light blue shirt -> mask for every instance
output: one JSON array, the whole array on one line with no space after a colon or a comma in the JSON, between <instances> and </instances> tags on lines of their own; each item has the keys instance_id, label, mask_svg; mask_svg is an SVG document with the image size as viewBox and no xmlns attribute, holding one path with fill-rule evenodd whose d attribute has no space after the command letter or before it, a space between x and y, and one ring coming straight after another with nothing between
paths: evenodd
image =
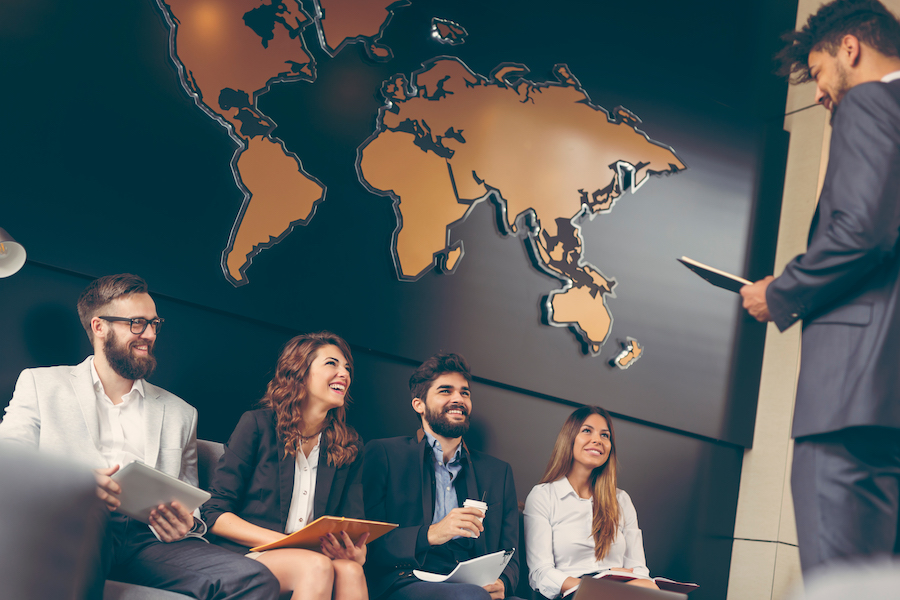
<instances>
[{"instance_id":1,"label":"light blue shirt","mask_svg":"<svg viewBox=\"0 0 900 600\"><path fill-rule=\"evenodd\" d=\"M435 474L435 509L432 524L439 523L453 508L459 508L458 496L454 487L454 481L462 469L461 456L461 443L451 460L445 464L443 460L443 450L440 442L429 433L425 432L428 443L433 450Z\"/></svg>"}]
</instances>

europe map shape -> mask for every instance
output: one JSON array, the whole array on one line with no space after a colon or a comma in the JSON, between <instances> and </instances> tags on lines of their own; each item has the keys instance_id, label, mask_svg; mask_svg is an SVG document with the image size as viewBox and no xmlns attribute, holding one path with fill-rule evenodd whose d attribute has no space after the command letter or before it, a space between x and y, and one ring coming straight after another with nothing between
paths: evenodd
<instances>
[{"instance_id":1,"label":"europe map shape","mask_svg":"<svg viewBox=\"0 0 900 600\"><path fill-rule=\"evenodd\" d=\"M463 242L450 243L449 231L480 201L491 200L501 206L500 229L521 236L538 268L563 283L543 300L544 318L550 325L572 328L589 354L598 355L611 333L613 318L606 300L615 297L616 282L582 257L581 222L610 211L625 192L637 190L651 175L672 174L687 168L671 148L654 141L636 127L641 120L621 106L610 112L593 104L575 76L562 63L553 68L554 81L530 81L526 65L502 63L486 77L475 73L459 59L443 56L429 60L409 78L400 73L382 84L384 103L377 116L375 132L359 146L356 168L360 183L372 193L392 198L397 221L390 249L399 279L414 281L436 266L451 274L464 256ZM258 109L257 99L277 83L315 84L315 65L301 34L308 26L315 26L320 46L330 58L351 43L362 43L370 60L390 61L393 52L379 41L395 10L409 4L406 0L310 0L308 13L298 0L259 2L242 0L156 0L170 27L169 50L184 87L204 112L225 127L238 146L232 158L232 173L245 198L222 256L222 271L234 286L248 283L246 272L255 256L285 238L296 225L308 225L327 188L273 132L276 123ZM643 355L636 340L628 338L640 350L611 362L623 370ZM517 232L517 223L525 223L524 232Z\"/></svg>"}]
</instances>

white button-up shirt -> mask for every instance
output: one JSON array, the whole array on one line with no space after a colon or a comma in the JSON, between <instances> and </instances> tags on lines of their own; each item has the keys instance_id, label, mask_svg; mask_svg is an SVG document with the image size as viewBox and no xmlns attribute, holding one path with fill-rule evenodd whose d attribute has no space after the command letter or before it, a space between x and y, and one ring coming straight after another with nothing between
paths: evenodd
<instances>
[{"instance_id":1,"label":"white button-up shirt","mask_svg":"<svg viewBox=\"0 0 900 600\"><path fill-rule=\"evenodd\" d=\"M524 514L525 533L530 586L548 598L559 597L564 579L613 568L633 568L636 575L650 576L645 561L641 531L638 526L636 512L629 495L621 489L617 490L620 518L617 534L607 554L599 561L595 560L593 539L591 535L593 512L593 500L580 498L566 477L557 481L536 485L526 499Z\"/></svg>"},{"instance_id":2,"label":"white button-up shirt","mask_svg":"<svg viewBox=\"0 0 900 600\"><path fill-rule=\"evenodd\" d=\"M316 477L319 458L321 432L317 438L316 444L308 457L299 449L295 459L294 483L291 502L285 529L285 534L290 534L308 525L313 519Z\"/></svg>"},{"instance_id":3,"label":"white button-up shirt","mask_svg":"<svg viewBox=\"0 0 900 600\"><path fill-rule=\"evenodd\" d=\"M99 450L106 460L108 468L117 464L122 467L136 460L144 461L145 453L145 445L143 421L143 410L144 388L142 379L134 381L131 390L122 397L122 402L115 405L105 392L92 358L91 363L91 372L99 420Z\"/></svg>"}]
</instances>

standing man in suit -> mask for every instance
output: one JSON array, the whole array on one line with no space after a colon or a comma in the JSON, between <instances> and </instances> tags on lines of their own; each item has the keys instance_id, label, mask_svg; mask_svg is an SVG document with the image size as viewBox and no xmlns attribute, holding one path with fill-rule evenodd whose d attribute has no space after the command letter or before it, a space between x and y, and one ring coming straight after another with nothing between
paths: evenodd
<instances>
[{"instance_id":1,"label":"standing man in suit","mask_svg":"<svg viewBox=\"0 0 900 600\"><path fill-rule=\"evenodd\" d=\"M778 278L769 277L741 289L744 307L759 321L774 321L781 331L803 319L802 354L792 434L795 439L792 481L802 571L830 561L860 556L897 553L900 504L900 199L900 23L878 0L837 0L821 7L802 29L784 36L789 45L779 54L785 75L794 74L795 81L816 81L816 100L832 113L833 131L826 177L810 232L807 252L793 259Z\"/></svg>"},{"instance_id":2,"label":"standing man in suit","mask_svg":"<svg viewBox=\"0 0 900 600\"><path fill-rule=\"evenodd\" d=\"M207 527L176 501L151 511L151 527L114 511L119 505L120 486L110 477L127 463L138 460L196 486L198 482L196 437L197 411L179 398L145 381L157 364L152 351L162 323L144 280L130 273L98 278L83 291L77 303L78 314L95 351L81 365L28 369L21 374L0 428L0 438L80 461L95 469L99 495L110 509L99 529L106 531L95 563L90 598L101 599L106 576L137 584L174 591L202 599L275 599L280 591L277 581L264 565L209 544L201 538Z\"/></svg>"},{"instance_id":3,"label":"standing man in suit","mask_svg":"<svg viewBox=\"0 0 900 600\"><path fill-rule=\"evenodd\" d=\"M457 354L437 354L418 367L410 379L413 409L421 416L422 428L415 437L401 437L371 441L367 444L363 472L363 488L367 519L399 523L398 528L374 541L365 567L372 600L476 600L503 599L514 593L518 578L518 557L515 553L498 579L484 587L459 583L429 583L418 580L411 571L415 569L448 574L459 562L494 552L517 548L519 527L517 500L511 467L505 462L467 448L462 438L468 429L472 403L470 392L471 375L465 359ZM488 506L486 513L464 505L466 499L483 500Z\"/></svg>"}]
</instances>

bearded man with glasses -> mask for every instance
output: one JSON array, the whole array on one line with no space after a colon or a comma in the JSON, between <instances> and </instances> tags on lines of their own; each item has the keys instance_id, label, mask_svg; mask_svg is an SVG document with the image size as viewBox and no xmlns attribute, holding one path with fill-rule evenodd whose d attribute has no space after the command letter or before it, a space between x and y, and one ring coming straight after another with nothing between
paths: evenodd
<instances>
[{"instance_id":1,"label":"bearded man with glasses","mask_svg":"<svg viewBox=\"0 0 900 600\"><path fill-rule=\"evenodd\" d=\"M121 488L110 476L136 459L193 485L198 485L196 436L198 411L176 396L145 381L157 367L153 351L162 323L144 280L136 275L123 274L98 278L83 291L77 302L77 311L95 352L79 365L26 369L20 376L0 428L0 441L10 441L79 461L94 469L99 497L108 505L97 531L105 531L98 555L94 558L87 598L102 599L105 580L109 578L169 590L208 600L278 598L279 583L264 565L203 541L206 525L175 501L151 511L150 527L117 512Z\"/></svg>"}]
</instances>

